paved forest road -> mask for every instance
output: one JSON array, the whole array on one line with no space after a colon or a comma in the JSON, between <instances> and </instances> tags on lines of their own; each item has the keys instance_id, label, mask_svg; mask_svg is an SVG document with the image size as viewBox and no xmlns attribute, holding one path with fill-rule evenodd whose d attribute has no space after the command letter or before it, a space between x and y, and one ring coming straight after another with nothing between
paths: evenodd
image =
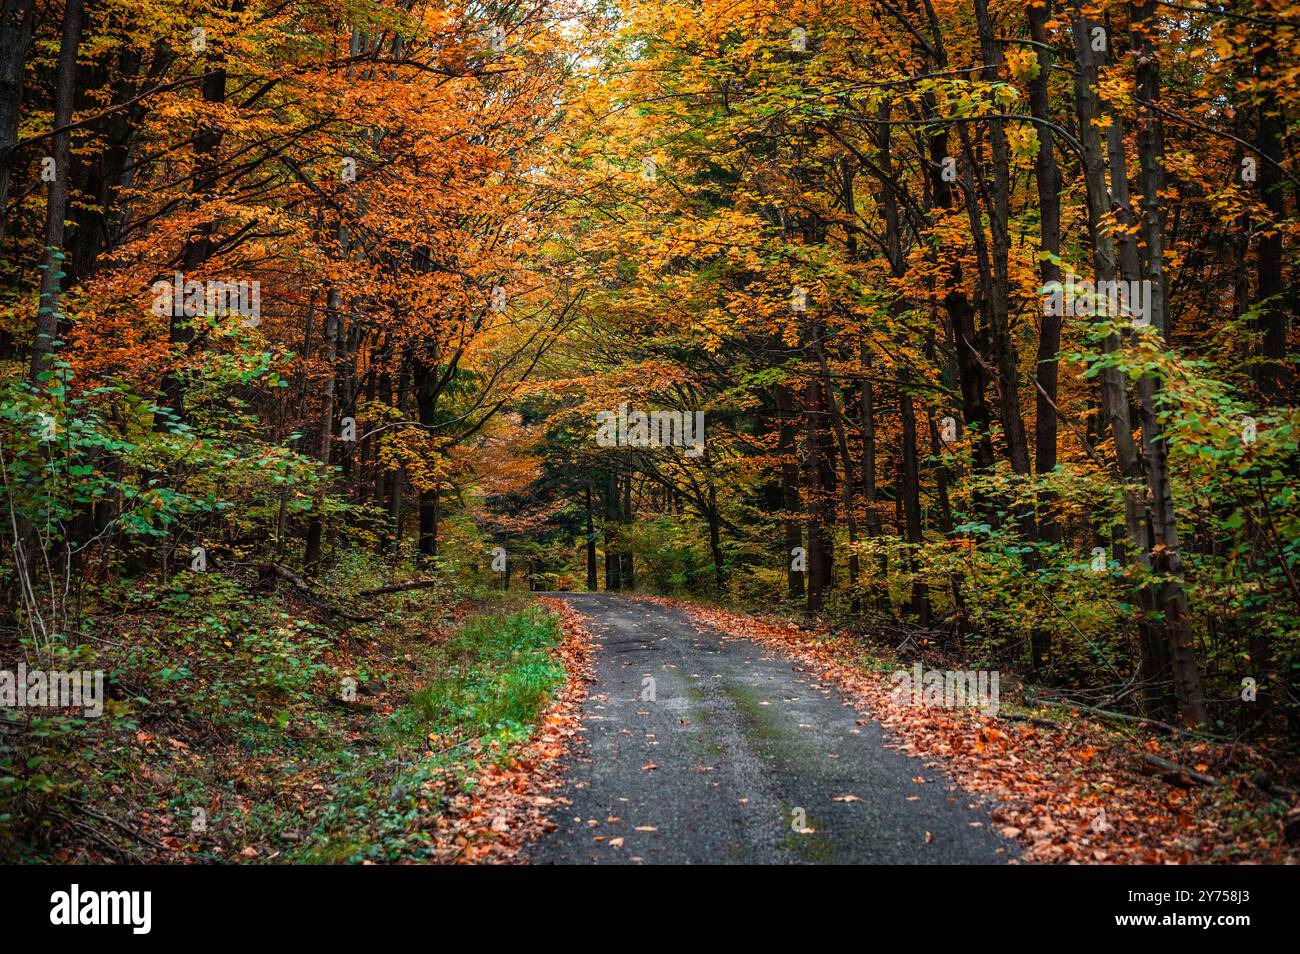
<instances>
[{"instance_id":1,"label":"paved forest road","mask_svg":"<svg viewBox=\"0 0 1300 954\"><path fill-rule=\"evenodd\" d=\"M558 805L551 816L560 827L539 839L530 852L533 863L1003 863L1015 853L1014 845L993 833L987 815L924 763L884 746L882 729L845 705L839 693L753 642L726 639L675 610L605 594L556 594L586 616L596 643L595 678L583 710L588 752L580 749L567 767L569 805ZM812 833L794 832L795 810L802 809ZM645 677L654 678L654 701L641 701Z\"/></svg>"}]
</instances>

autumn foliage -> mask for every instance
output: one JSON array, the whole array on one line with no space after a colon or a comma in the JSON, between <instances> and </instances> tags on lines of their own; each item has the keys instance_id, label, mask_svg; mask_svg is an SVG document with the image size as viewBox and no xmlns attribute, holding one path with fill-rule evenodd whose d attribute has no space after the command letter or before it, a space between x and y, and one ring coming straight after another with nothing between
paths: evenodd
<instances>
[{"instance_id":1,"label":"autumn foliage","mask_svg":"<svg viewBox=\"0 0 1300 954\"><path fill-rule=\"evenodd\" d=\"M1048 696L1293 752L1300 730L1300 431L1295 354L1300 8L1283 0L906 0L568 2L0 0L0 480L4 496L2 649L51 661L90 660L111 641L123 701L179 680L226 687L235 627L258 631L246 687L214 694L213 708L251 706L263 691L306 693L308 663L343 631L380 615L353 602L388 585L649 590L802 612L874 641L1019 673ZM599 415L631 411L704 413L701 448L596 442ZM310 638L239 615L277 587L294 592L331 633ZM181 663L168 654L196 632L213 635Z\"/></svg>"}]
</instances>

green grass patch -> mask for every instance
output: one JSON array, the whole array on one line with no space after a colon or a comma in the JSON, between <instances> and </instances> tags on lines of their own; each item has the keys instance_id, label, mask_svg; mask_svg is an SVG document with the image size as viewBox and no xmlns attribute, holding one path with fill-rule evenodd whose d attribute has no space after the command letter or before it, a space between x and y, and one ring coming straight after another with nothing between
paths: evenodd
<instances>
[{"instance_id":1,"label":"green grass patch","mask_svg":"<svg viewBox=\"0 0 1300 954\"><path fill-rule=\"evenodd\" d=\"M470 788L474 776L489 762L506 763L531 734L544 709L567 677L553 653L563 636L557 616L535 607L470 617L450 638L422 653L421 662L430 678L375 729L381 744L361 757L346 751L319 754L335 766L329 777L333 797L321 808L310 836L286 854L286 860L329 863L426 859L434 846L428 832L435 817L447 809L447 795Z\"/></svg>"},{"instance_id":2,"label":"green grass patch","mask_svg":"<svg viewBox=\"0 0 1300 954\"><path fill-rule=\"evenodd\" d=\"M561 636L557 617L535 607L507 614L471 618L441 649L445 668L438 678L412 696L410 703L393 717L400 734L453 733L464 736L512 735L536 721L552 694L564 679L564 669L552 656Z\"/></svg>"}]
</instances>

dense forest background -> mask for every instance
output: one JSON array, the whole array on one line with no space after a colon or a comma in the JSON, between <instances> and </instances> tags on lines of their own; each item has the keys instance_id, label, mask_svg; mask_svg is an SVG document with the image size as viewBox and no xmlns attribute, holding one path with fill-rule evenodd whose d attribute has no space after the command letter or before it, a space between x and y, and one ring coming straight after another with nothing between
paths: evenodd
<instances>
[{"instance_id":1,"label":"dense forest background","mask_svg":"<svg viewBox=\"0 0 1300 954\"><path fill-rule=\"evenodd\" d=\"M557 673L510 650L552 645L554 625L495 590L638 589L813 616L866 638L1016 674L1038 690L1293 755L1300 736L1300 441L1295 353L1300 8L1275 0L1030 3L989 0L454 2L411 0L2 0L0 27L0 458L5 530L0 539L0 661L108 671L112 705L103 721L7 711L0 723L0 817L23 842L56 846L72 827L103 828L85 809L88 777L127 786L131 751L183 736L261 758L348 674L409 655L420 633L462 620L469 605L504 599L509 614L436 653L472 696L473 659L511 674L527 704L483 724L525 723ZM703 412L702 448L597 443L600 414ZM465 700L426 696L410 717L441 718ZM175 790L175 769L157 786L186 812L204 796Z\"/></svg>"}]
</instances>

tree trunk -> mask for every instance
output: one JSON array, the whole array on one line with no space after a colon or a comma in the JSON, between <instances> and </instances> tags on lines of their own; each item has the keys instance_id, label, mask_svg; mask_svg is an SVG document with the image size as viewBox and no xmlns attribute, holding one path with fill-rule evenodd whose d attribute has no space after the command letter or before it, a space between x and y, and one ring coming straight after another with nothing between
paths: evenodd
<instances>
[{"instance_id":1,"label":"tree trunk","mask_svg":"<svg viewBox=\"0 0 1300 954\"><path fill-rule=\"evenodd\" d=\"M778 428L778 452L780 456L780 473L782 517L784 536L783 558L787 569L787 597L793 602L804 601L806 570L795 568L795 550L803 546L803 535L798 514L801 508L798 490L799 468L795 443L794 405L789 390L784 384L774 387L774 397L779 417ZM805 549L805 565L807 553Z\"/></svg>"},{"instance_id":2,"label":"tree trunk","mask_svg":"<svg viewBox=\"0 0 1300 954\"><path fill-rule=\"evenodd\" d=\"M1000 412L1008 460L1015 474L1026 475L1030 472L1027 439L1020 405L1018 354L1009 323L1010 300L1009 249L1010 156L1003 120L992 118L989 122L994 179L993 194L989 209L989 227L992 238L992 274L989 286L989 326L993 360L997 374ZM995 40L986 0L973 0L984 65L984 80L992 82L999 79L1001 56Z\"/></svg>"},{"instance_id":3,"label":"tree trunk","mask_svg":"<svg viewBox=\"0 0 1300 954\"><path fill-rule=\"evenodd\" d=\"M71 133L65 128L71 123L76 89L77 60L83 24L83 0L66 0L58 60L55 76L52 125L56 132L52 139L53 179L48 185L44 263L29 380L37 386L52 366L54 346L58 333L65 247L65 221L68 209L69 185L71 178Z\"/></svg>"},{"instance_id":4,"label":"tree trunk","mask_svg":"<svg viewBox=\"0 0 1300 954\"><path fill-rule=\"evenodd\" d=\"M1040 477L1052 471L1057 463L1057 438L1058 360L1062 320L1059 314L1041 316L1036 368L1035 473ZM1049 128L1039 123L1036 127L1039 143L1035 169L1040 222L1040 251L1045 256L1040 264L1040 276L1044 287L1060 283L1061 271L1057 259L1060 253L1061 221L1060 201L1061 177L1056 158L1054 136ZM1031 36L1036 43L1039 74L1030 83L1030 106L1032 116L1050 121L1049 82L1054 57L1050 48L1046 23L1051 17L1051 0L1039 5L1029 5L1028 12ZM1062 535L1053 515L1050 497L1040 496L1037 525L1040 539L1059 544Z\"/></svg>"},{"instance_id":5,"label":"tree trunk","mask_svg":"<svg viewBox=\"0 0 1300 954\"><path fill-rule=\"evenodd\" d=\"M1275 227L1263 232L1259 237L1257 251L1257 299L1261 304L1255 330L1259 335L1255 380L1261 398L1266 404L1279 405L1288 403L1292 368L1287 360L1286 339L1290 318L1283 277L1283 228ZM1275 97L1261 97L1258 113L1257 146L1261 154L1257 177L1261 196L1273 223L1280 223L1286 219L1286 201L1282 173L1278 166L1283 160L1283 108ZM1275 72L1277 64L1277 40L1272 37L1258 37L1255 57L1257 78L1265 81Z\"/></svg>"},{"instance_id":6,"label":"tree trunk","mask_svg":"<svg viewBox=\"0 0 1300 954\"><path fill-rule=\"evenodd\" d=\"M1167 447L1158 413L1159 382L1149 374L1139 379L1138 392L1146 466L1148 495L1151 502L1152 568L1160 577L1159 601L1172 659L1175 688L1184 722L1198 726L1206 721L1203 692L1195 654L1189 608L1182 575L1180 546L1168 464ZM1139 103L1137 140L1143 212L1141 230L1145 246L1142 264L1143 279L1149 282L1150 323L1163 342L1167 332L1163 263L1164 241L1160 190L1163 186L1163 127L1156 105L1161 97L1161 78L1155 38L1156 19L1150 3L1134 3L1130 5L1134 47L1138 53L1135 77Z\"/></svg>"},{"instance_id":7,"label":"tree trunk","mask_svg":"<svg viewBox=\"0 0 1300 954\"><path fill-rule=\"evenodd\" d=\"M874 401L874 385L870 378L872 363L869 348L864 344L862 348L862 364L864 371L864 378L860 395L861 413L862 473L862 493L864 502L866 530L869 537L878 537L882 531L881 521L876 510L877 488L876 469L876 427Z\"/></svg>"},{"instance_id":8,"label":"tree trunk","mask_svg":"<svg viewBox=\"0 0 1300 954\"><path fill-rule=\"evenodd\" d=\"M17 159L17 153L12 149L17 142L24 73L31 45L33 30L35 5L34 0L1 0L0 5L0 243L6 235L8 194L12 168Z\"/></svg>"},{"instance_id":9,"label":"tree trunk","mask_svg":"<svg viewBox=\"0 0 1300 954\"><path fill-rule=\"evenodd\" d=\"M805 388L806 447L805 451L808 523L806 611L811 614L819 613L824 607L824 592L831 585L833 565L834 489L834 469L826 450L828 443L826 402L819 380L810 379ZM811 336L814 340L820 332L815 322Z\"/></svg>"},{"instance_id":10,"label":"tree trunk","mask_svg":"<svg viewBox=\"0 0 1300 954\"><path fill-rule=\"evenodd\" d=\"M847 437L838 403L834 395L829 369L822 343L818 339L814 349L820 366L823 390L826 397L828 415L843 464L843 479L840 485L848 535L849 554L847 564L853 612L860 610L860 600L857 590L859 567L859 559L856 547L858 543L858 525L854 509L854 488L853 467Z\"/></svg>"},{"instance_id":11,"label":"tree trunk","mask_svg":"<svg viewBox=\"0 0 1300 954\"><path fill-rule=\"evenodd\" d=\"M1095 283L1114 282L1119 275L1114 236L1104 223L1110 210L1104 154L1096 120L1102 118L1097 86L1101 58L1091 45L1093 30L1100 24L1076 12L1071 22L1077 63L1075 75L1076 112L1078 117ZM1108 423L1123 491L1125 518L1125 545L1116 547L1116 558L1123 562L1134 559L1143 578L1150 570L1147 535L1149 522L1146 510L1143 463L1133 433L1125 375L1121 370L1107 367L1099 373L1102 411ZM1153 622L1156 609L1154 596L1144 581L1139 581L1132 598L1141 608L1139 619L1139 681L1148 687L1143 696L1148 709L1163 715L1168 706L1168 696L1160 686L1172 665L1167 644ZM1110 354L1119 348L1119 336L1111 333L1102 342L1103 351ZM1112 125L1119 123L1118 117L1111 117Z\"/></svg>"},{"instance_id":12,"label":"tree trunk","mask_svg":"<svg viewBox=\"0 0 1300 954\"><path fill-rule=\"evenodd\" d=\"M919 468L917 449L917 431L912 397L905 386L900 386L899 392L902 427L900 466L900 479L906 538L909 545L908 566L913 575L918 572L918 563L914 548L919 547L923 540L920 500ZM927 584L918 577L913 579L910 611L922 626L929 626L929 601Z\"/></svg>"},{"instance_id":13,"label":"tree trunk","mask_svg":"<svg viewBox=\"0 0 1300 954\"><path fill-rule=\"evenodd\" d=\"M597 547L593 524L593 509L591 487L589 483L585 489L586 519L586 583L588 592L596 592L598 588Z\"/></svg>"},{"instance_id":14,"label":"tree trunk","mask_svg":"<svg viewBox=\"0 0 1300 954\"><path fill-rule=\"evenodd\" d=\"M706 519L708 526L711 557L714 565L714 574L715 592L720 595L725 589L725 572L720 540L720 521L719 516L714 508L706 508Z\"/></svg>"},{"instance_id":15,"label":"tree trunk","mask_svg":"<svg viewBox=\"0 0 1300 954\"><path fill-rule=\"evenodd\" d=\"M617 476L612 470L607 476L605 507L605 564L606 574L605 587L606 591L618 591L621 587L621 564L617 550L618 544L616 537L619 521Z\"/></svg>"},{"instance_id":16,"label":"tree trunk","mask_svg":"<svg viewBox=\"0 0 1300 954\"><path fill-rule=\"evenodd\" d=\"M200 130L194 141L195 165L192 184L192 206L196 208L213 196L218 182L217 165L222 133L219 128L209 123ZM201 223L187 239L182 254L182 265L186 280L210 258L213 249L211 238L214 228L214 222ZM192 316L186 316L183 302L178 298L172 301L172 317L169 329L169 341L177 352L188 353L193 337ZM162 386L164 404L169 407L178 420L185 420L186 412L183 375L174 369L164 375ZM226 73L224 69L214 69L202 84L202 97L205 103L216 104L225 102L226 93ZM180 355L173 354L174 360L181 360Z\"/></svg>"},{"instance_id":17,"label":"tree trunk","mask_svg":"<svg viewBox=\"0 0 1300 954\"><path fill-rule=\"evenodd\" d=\"M624 546L620 554L620 580L621 588L627 590L633 590L635 586L634 554L629 546ZM633 520L631 496L631 475L624 479L622 490L620 512L620 523L625 526L630 526Z\"/></svg>"},{"instance_id":18,"label":"tree trunk","mask_svg":"<svg viewBox=\"0 0 1300 954\"><path fill-rule=\"evenodd\" d=\"M318 458L322 465L321 483L308 524L304 558L305 573L310 576L315 573L321 560L324 523L323 509L328 489L334 431L335 364L341 330L340 295L334 288L328 292L324 333L327 371L323 387L322 406L318 430Z\"/></svg>"},{"instance_id":19,"label":"tree trunk","mask_svg":"<svg viewBox=\"0 0 1300 954\"><path fill-rule=\"evenodd\" d=\"M413 362L413 370L419 423L427 427L433 427L437 422L439 390L437 379L438 362L431 357L417 357ZM418 503L418 516L417 559L432 559L438 555L438 533L440 488L435 481L434 487L421 487Z\"/></svg>"}]
</instances>

